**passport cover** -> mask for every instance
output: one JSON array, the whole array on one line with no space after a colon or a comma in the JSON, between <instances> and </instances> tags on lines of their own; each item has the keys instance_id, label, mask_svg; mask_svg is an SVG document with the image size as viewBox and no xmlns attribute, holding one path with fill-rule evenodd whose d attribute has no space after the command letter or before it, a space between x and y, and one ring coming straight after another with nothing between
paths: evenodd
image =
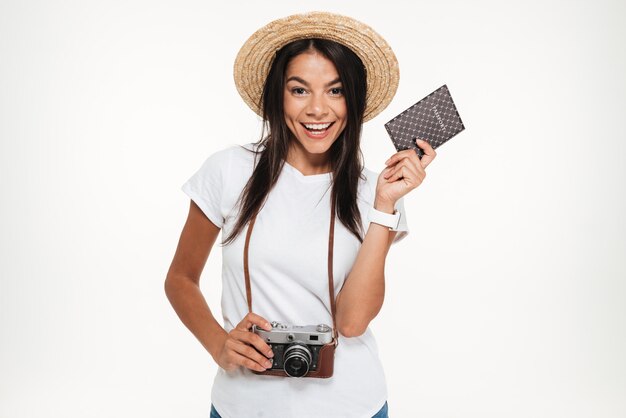
<instances>
[{"instance_id":1,"label":"passport cover","mask_svg":"<svg viewBox=\"0 0 626 418\"><path fill-rule=\"evenodd\" d=\"M421 159L423 152L416 144L415 139L421 139L426 140L434 150L465 129L464 125L451 96L448 88L445 84L395 117L384 125L397 151L413 148Z\"/></svg>"}]
</instances>

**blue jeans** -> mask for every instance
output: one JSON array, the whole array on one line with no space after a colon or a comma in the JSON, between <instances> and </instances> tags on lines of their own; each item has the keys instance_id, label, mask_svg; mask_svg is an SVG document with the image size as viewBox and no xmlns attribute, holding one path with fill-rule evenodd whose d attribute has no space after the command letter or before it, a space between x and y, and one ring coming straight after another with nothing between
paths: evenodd
<instances>
[{"instance_id":1,"label":"blue jeans","mask_svg":"<svg viewBox=\"0 0 626 418\"><path fill-rule=\"evenodd\" d=\"M388 406L386 401L383 407L371 418L388 418ZM221 418L221 417L215 409L213 405L211 405L210 418Z\"/></svg>"}]
</instances>

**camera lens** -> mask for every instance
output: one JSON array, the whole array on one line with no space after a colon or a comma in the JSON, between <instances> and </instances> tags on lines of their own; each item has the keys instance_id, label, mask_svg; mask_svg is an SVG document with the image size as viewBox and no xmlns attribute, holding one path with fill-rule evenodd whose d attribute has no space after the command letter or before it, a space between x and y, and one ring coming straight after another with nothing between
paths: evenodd
<instances>
[{"instance_id":1,"label":"camera lens","mask_svg":"<svg viewBox=\"0 0 626 418\"><path fill-rule=\"evenodd\" d=\"M285 351L284 369L287 375L294 377L302 377L308 372L312 357L311 353L306 345L296 343L289 346Z\"/></svg>"}]
</instances>

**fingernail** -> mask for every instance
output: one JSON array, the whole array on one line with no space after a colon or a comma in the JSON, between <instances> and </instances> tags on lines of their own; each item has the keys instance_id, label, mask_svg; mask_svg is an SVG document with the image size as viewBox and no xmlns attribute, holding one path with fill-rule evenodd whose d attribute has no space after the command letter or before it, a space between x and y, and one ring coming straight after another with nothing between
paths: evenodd
<instances>
[{"instance_id":1,"label":"fingernail","mask_svg":"<svg viewBox=\"0 0 626 418\"><path fill-rule=\"evenodd\" d=\"M267 357L273 358L272 357L274 356L272 350L269 350L267 353Z\"/></svg>"},{"instance_id":2,"label":"fingernail","mask_svg":"<svg viewBox=\"0 0 626 418\"><path fill-rule=\"evenodd\" d=\"M266 361L265 364L266 367L269 368L272 366L272 362L268 361Z\"/></svg>"}]
</instances>

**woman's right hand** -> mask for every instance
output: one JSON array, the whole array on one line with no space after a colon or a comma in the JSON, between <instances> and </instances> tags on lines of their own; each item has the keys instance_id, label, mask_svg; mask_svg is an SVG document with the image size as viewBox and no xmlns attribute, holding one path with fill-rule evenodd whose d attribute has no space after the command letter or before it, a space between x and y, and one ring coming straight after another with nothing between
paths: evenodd
<instances>
[{"instance_id":1,"label":"woman's right hand","mask_svg":"<svg viewBox=\"0 0 626 418\"><path fill-rule=\"evenodd\" d=\"M218 365L227 371L231 371L240 366L246 367L251 370L261 372L271 368L272 361L268 359L274 357L269 345L265 343L260 336L251 331L252 325L256 325L266 330L271 330L271 326L269 322L260 316L253 313L248 313L238 325L228 333L218 354L215 358Z\"/></svg>"}]
</instances>

